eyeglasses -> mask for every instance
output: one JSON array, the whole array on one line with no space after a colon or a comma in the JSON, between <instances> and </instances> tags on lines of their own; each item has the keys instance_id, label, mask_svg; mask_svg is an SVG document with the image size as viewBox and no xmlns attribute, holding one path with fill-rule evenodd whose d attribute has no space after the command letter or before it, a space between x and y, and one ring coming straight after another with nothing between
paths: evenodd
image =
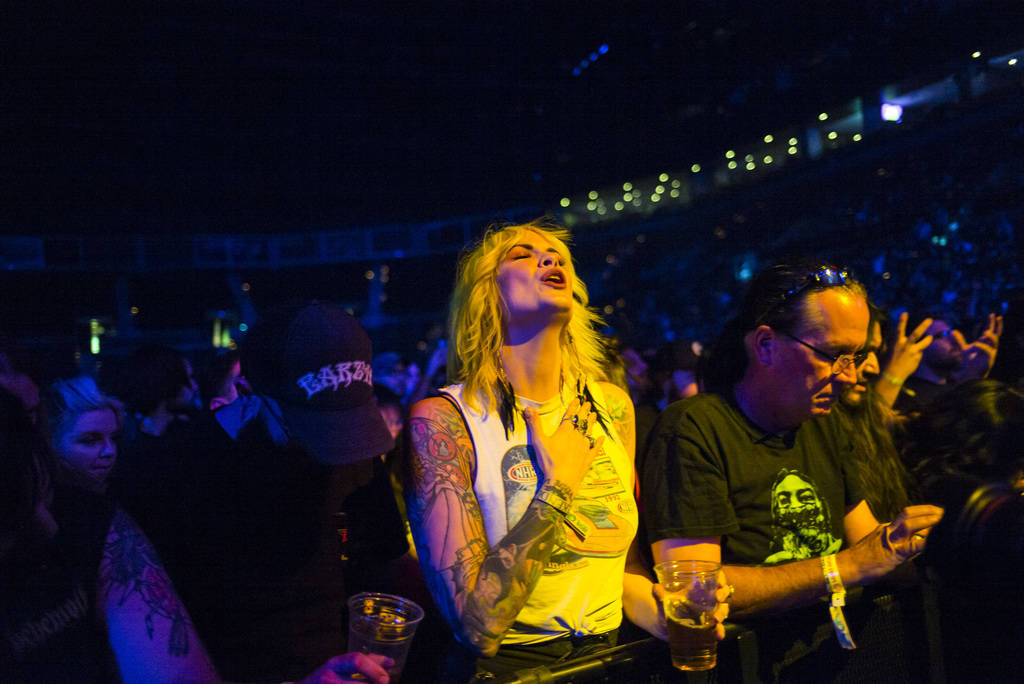
<instances>
[{"instance_id":1,"label":"eyeglasses","mask_svg":"<svg viewBox=\"0 0 1024 684\"><path fill-rule=\"evenodd\" d=\"M807 275L802 283L796 287L786 292L782 297L783 302L799 294L812 286L820 286L824 287L845 284L848 277L848 271L827 265Z\"/></svg>"},{"instance_id":2,"label":"eyeglasses","mask_svg":"<svg viewBox=\"0 0 1024 684\"><path fill-rule=\"evenodd\" d=\"M831 375L839 375L852 365L856 368L866 360L871 351L863 350L850 354L831 354L815 347L803 340L781 329L779 332L832 362L831 371Z\"/></svg>"}]
</instances>

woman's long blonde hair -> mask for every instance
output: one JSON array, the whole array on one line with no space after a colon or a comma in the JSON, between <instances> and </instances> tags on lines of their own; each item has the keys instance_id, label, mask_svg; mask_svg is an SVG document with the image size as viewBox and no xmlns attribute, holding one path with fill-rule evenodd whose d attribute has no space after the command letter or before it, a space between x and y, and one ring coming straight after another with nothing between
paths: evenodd
<instances>
[{"instance_id":1,"label":"woman's long blonde hair","mask_svg":"<svg viewBox=\"0 0 1024 684\"><path fill-rule=\"evenodd\" d=\"M504 339L502 298L495 279L498 267L512 246L520 242L524 233L535 232L547 239L566 260L565 266L572 276L573 305L570 318L560 337L562 383L574 382L580 379L603 379L602 367L603 347L597 326L603 321L590 306L586 285L576 275L568 245L571 239L569 231L544 218L523 224L491 226L480 240L463 252L458 264L454 289L449 308L448 327L449 342L447 363L449 382L464 382L463 397L472 408L485 411L500 405L504 395L502 388L507 381L501 366L500 355Z\"/></svg>"}]
</instances>

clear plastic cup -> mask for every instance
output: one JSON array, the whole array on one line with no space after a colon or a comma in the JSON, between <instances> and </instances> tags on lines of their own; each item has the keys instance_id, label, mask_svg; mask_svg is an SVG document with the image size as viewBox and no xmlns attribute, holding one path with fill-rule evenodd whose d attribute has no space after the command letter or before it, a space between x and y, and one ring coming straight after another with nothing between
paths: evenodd
<instances>
[{"instance_id":1,"label":"clear plastic cup","mask_svg":"<svg viewBox=\"0 0 1024 684\"><path fill-rule=\"evenodd\" d=\"M686 560L658 563L654 569L665 592L663 603L668 628L669 646L674 667L688 671L702 671L714 668L717 660L717 641L713 614L716 607L717 574L721 568L721 564L710 561Z\"/></svg>"},{"instance_id":2,"label":"clear plastic cup","mask_svg":"<svg viewBox=\"0 0 1024 684\"><path fill-rule=\"evenodd\" d=\"M349 624L348 651L358 651L363 653L383 655L392 659L395 663L387 670L391 684L398 682L413 638L424 613L421 607L409 599L385 593L363 592L348 598Z\"/></svg>"}]
</instances>

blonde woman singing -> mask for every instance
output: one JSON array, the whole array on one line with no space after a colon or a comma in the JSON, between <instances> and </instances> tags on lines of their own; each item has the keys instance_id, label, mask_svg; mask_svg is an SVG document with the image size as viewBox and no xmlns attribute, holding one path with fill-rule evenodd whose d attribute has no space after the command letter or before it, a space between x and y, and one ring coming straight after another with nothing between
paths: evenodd
<instances>
[{"instance_id":1,"label":"blonde woman singing","mask_svg":"<svg viewBox=\"0 0 1024 684\"><path fill-rule=\"evenodd\" d=\"M576 275L568 246L568 231L550 224L535 222L492 229L460 260L449 318L448 387L413 406L409 423L411 449L406 490L409 519L428 587L460 644L463 664L478 658L476 668L497 674L579 656L614 645L623 610L632 622L665 639L665 625L654 598L652 581L633 545L638 516L634 492L634 412L628 394L610 383L600 382L602 347L584 283ZM461 679L450 670L445 681Z\"/></svg>"}]
</instances>

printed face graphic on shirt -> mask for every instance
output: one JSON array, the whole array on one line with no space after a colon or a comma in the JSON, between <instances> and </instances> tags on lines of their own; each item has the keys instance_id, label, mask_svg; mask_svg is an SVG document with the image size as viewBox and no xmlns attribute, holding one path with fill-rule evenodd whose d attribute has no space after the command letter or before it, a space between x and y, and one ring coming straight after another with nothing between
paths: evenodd
<instances>
[{"instance_id":1,"label":"printed face graphic on shirt","mask_svg":"<svg viewBox=\"0 0 1024 684\"><path fill-rule=\"evenodd\" d=\"M782 469L777 476L771 491L771 501L773 533L772 554L764 561L769 564L817 557L838 551L843 541L832 536L828 507L823 502L812 480L798 471Z\"/></svg>"}]
</instances>

